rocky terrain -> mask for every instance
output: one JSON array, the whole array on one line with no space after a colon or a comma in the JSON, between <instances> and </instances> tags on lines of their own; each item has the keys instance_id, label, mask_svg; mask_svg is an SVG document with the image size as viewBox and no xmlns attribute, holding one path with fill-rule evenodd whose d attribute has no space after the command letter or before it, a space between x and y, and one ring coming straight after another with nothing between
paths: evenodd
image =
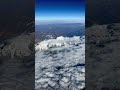
<instances>
[{"instance_id":1,"label":"rocky terrain","mask_svg":"<svg viewBox=\"0 0 120 90\"><path fill-rule=\"evenodd\" d=\"M35 61L35 89L38 90L81 90L85 88L85 38L84 36L80 37L79 36L71 37L66 37L60 36L55 39L51 39L43 41L37 44L36 45L35 50L36 48Z\"/></svg>"},{"instance_id":2,"label":"rocky terrain","mask_svg":"<svg viewBox=\"0 0 120 90\"><path fill-rule=\"evenodd\" d=\"M119 56L120 46L120 24L118 23L114 23L112 24L98 25L94 25L86 29L86 81L87 79L86 85L86 89L89 90L120 90L120 76L120 66L119 62L120 54Z\"/></svg>"}]
</instances>

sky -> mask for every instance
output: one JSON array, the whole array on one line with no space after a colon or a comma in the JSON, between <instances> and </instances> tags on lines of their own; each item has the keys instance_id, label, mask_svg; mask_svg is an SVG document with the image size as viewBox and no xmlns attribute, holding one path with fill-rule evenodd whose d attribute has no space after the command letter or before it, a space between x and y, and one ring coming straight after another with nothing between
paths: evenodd
<instances>
[{"instance_id":1,"label":"sky","mask_svg":"<svg viewBox=\"0 0 120 90\"><path fill-rule=\"evenodd\" d=\"M51 22L49 23L65 22L79 22L84 21L85 17L85 0L36 0L35 3L35 18L36 24L43 23L47 23Z\"/></svg>"}]
</instances>

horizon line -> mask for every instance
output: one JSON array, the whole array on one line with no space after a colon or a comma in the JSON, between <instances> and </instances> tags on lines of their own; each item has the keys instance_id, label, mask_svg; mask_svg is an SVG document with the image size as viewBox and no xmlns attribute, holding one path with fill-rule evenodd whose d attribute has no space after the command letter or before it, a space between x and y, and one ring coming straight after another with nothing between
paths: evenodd
<instances>
[{"instance_id":1,"label":"horizon line","mask_svg":"<svg viewBox=\"0 0 120 90\"><path fill-rule=\"evenodd\" d=\"M35 24L41 24L41 23L45 24L58 23L85 23L85 17L83 18L64 18L66 19L62 18L51 18L47 19L35 18Z\"/></svg>"},{"instance_id":2,"label":"horizon line","mask_svg":"<svg viewBox=\"0 0 120 90\"><path fill-rule=\"evenodd\" d=\"M70 23L66 22L61 23L63 22L59 23L46 23L34 24L37 25L46 25L59 24L73 24L71 23L75 24L77 23L84 24L86 23L84 22L68 22Z\"/></svg>"}]
</instances>

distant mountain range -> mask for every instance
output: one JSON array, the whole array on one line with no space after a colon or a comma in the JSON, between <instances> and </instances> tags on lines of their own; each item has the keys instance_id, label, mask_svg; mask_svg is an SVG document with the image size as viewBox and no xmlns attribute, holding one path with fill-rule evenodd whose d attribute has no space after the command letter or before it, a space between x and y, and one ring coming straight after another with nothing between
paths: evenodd
<instances>
[{"instance_id":1,"label":"distant mountain range","mask_svg":"<svg viewBox=\"0 0 120 90\"><path fill-rule=\"evenodd\" d=\"M85 34L85 24L83 23L66 23L64 24L48 24L44 25L46 24L42 25L36 25L35 28L36 36L36 40L39 41L46 39L47 34L48 35L52 35L54 39L55 38L59 36L71 37L74 36L80 36Z\"/></svg>"}]
</instances>

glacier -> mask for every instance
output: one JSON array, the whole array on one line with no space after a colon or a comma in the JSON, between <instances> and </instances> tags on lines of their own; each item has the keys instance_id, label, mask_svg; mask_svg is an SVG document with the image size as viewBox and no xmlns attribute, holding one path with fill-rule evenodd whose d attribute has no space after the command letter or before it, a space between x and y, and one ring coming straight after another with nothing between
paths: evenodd
<instances>
[{"instance_id":1,"label":"glacier","mask_svg":"<svg viewBox=\"0 0 120 90\"><path fill-rule=\"evenodd\" d=\"M67 37L60 36L55 39L51 39L45 40L40 42L35 45L35 52L36 50L35 57L35 89L38 90L83 90L81 89L85 88L85 36L81 36Z\"/></svg>"}]
</instances>

